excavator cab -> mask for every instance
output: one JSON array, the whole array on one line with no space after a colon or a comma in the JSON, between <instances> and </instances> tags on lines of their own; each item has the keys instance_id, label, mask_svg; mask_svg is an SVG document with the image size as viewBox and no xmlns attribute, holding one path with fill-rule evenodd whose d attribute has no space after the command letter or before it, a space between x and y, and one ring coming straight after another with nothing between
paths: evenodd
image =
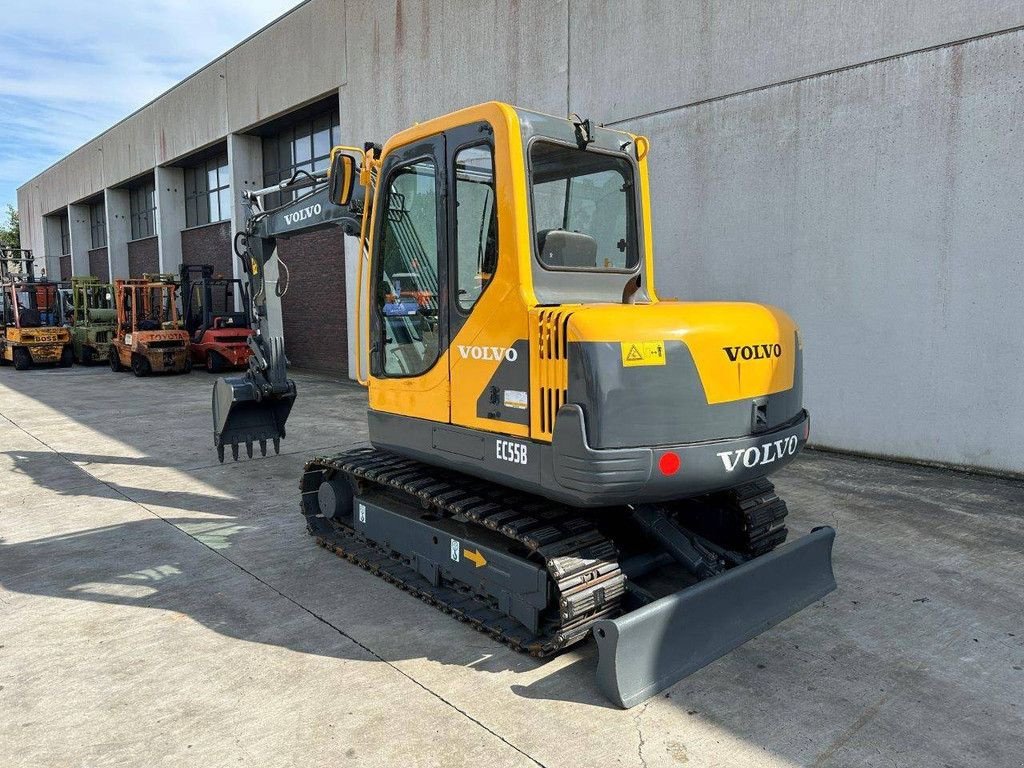
<instances>
[{"instance_id":1,"label":"excavator cab","mask_svg":"<svg viewBox=\"0 0 1024 768\"><path fill-rule=\"evenodd\" d=\"M779 308L751 303L664 301L656 292L645 137L490 102L419 124L378 145L335 148L320 210L359 238L356 377L368 387L370 448L310 460L300 486L307 527L323 545L378 573L382 558L396 561L387 578L515 647L543 657L594 635L600 651L597 681L611 700L631 707L835 589L830 557L834 531L824 526L785 546L787 509L767 477L794 459L809 437L809 417L802 404L802 349L797 325ZM257 301L254 346L264 356L243 379L217 383L214 394L215 441L220 449L238 439L280 438L296 390L285 374L271 274L277 266L266 237L250 239L242 253ZM293 221L315 198L299 198L280 211L255 210L253 232L279 215ZM231 429L235 413L245 413L248 431Z\"/></svg>"}]
</instances>

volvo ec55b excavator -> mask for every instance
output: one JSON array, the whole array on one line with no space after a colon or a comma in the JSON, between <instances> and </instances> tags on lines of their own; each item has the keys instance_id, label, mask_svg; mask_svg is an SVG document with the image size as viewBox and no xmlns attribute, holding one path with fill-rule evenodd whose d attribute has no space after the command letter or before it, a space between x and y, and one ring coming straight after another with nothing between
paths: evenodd
<instances>
[{"instance_id":1,"label":"volvo ec55b excavator","mask_svg":"<svg viewBox=\"0 0 1024 768\"><path fill-rule=\"evenodd\" d=\"M248 372L214 384L214 440L223 460L224 447L279 445L297 390L285 372L276 240L303 229L334 225L359 236L358 379L369 388L369 446L311 459L301 479L301 507L309 530L322 545L517 649L545 658L594 635L599 650L598 686L618 706L633 706L822 597L836 587L830 562L834 531L826 526L785 545L787 508L766 477L792 460L807 440L810 421L801 401L801 345L798 327L782 310L758 304L661 300L656 292L647 168L647 138L489 102L423 123L395 135L382 147L334 148L327 174L303 173L280 185L246 194L252 210L249 227L236 244L251 285L255 330ZM300 197L266 211L266 195L299 189Z\"/></svg>"}]
</instances>

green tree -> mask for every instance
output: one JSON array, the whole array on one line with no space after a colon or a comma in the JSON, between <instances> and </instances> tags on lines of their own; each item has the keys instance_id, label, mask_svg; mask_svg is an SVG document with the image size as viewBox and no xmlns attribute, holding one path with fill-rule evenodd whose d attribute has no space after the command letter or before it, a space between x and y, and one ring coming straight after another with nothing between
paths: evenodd
<instances>
[{"instance_id":1,"label":"green tree","mask_svg":"<svg viewBox=\"0 0 1024 768\"><path fill-rule=\"evenodd\" d=\"M17 210L12 205L8 203L6 213L6 223L0 225L0 245L10 248L20 248L20 230L19 215Z\"/></svg>"}]
</instances>

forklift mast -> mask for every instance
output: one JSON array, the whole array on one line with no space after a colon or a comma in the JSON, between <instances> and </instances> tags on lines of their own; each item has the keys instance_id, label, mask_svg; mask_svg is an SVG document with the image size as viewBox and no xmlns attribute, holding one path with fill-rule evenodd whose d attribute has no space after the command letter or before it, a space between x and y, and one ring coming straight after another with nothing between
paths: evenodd
<instances>
[{"instance_id":1,"label":"forklift mast","mask_svg":"<svg viewBox=\"0 0 1024 768\"><path fill-rule=\"evenodd\" d=\"M211 328L215 318L229 318L232 327L251 327L251 315L246 286L238 279L216 275L211 264L182 264L180 268L180 286L182 305L182 316L186 329L193 335L202 328ZM223 290L223 295L214 291L219 288Z\"/></svg>"},{"instance_id":2,"label":"forklift mast","mask_svg":"<svg viewBox=\"0 0 1024 768\"><path fill-rule=\"evenodd\" d=\"M35 282L34 265L34 258L31 250L4 247L0 247L0 280L12 282Z\"/></svg>"}]
</instances>

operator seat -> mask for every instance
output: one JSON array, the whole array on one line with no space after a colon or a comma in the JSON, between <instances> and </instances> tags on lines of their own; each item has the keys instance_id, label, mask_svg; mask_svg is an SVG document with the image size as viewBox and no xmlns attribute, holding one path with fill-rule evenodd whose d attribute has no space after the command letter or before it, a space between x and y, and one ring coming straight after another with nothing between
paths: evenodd
<instances>
[{"instance_id":1,"label":"operator seat","mask_svg":"<svg viewBox=\"0 0 1024 768\"><path fill-rule=\"evenodd\" d=\"M19 319L21 327L41 327L41 316L39 311L35 309L21 307L19 310Z\"/></svg>"},{"instance_id":2,"label":"operator seat","mask_svg":"<svg viewBox=\"0 0 1024 768\"><path fill-rule=\"evenodd\" d=\"M547 267L578 268L595 268L597 261L597 241L588 234L560 229L549 229L538 232L537 240L541 263Z\"/></svg>"}]
</instances>

